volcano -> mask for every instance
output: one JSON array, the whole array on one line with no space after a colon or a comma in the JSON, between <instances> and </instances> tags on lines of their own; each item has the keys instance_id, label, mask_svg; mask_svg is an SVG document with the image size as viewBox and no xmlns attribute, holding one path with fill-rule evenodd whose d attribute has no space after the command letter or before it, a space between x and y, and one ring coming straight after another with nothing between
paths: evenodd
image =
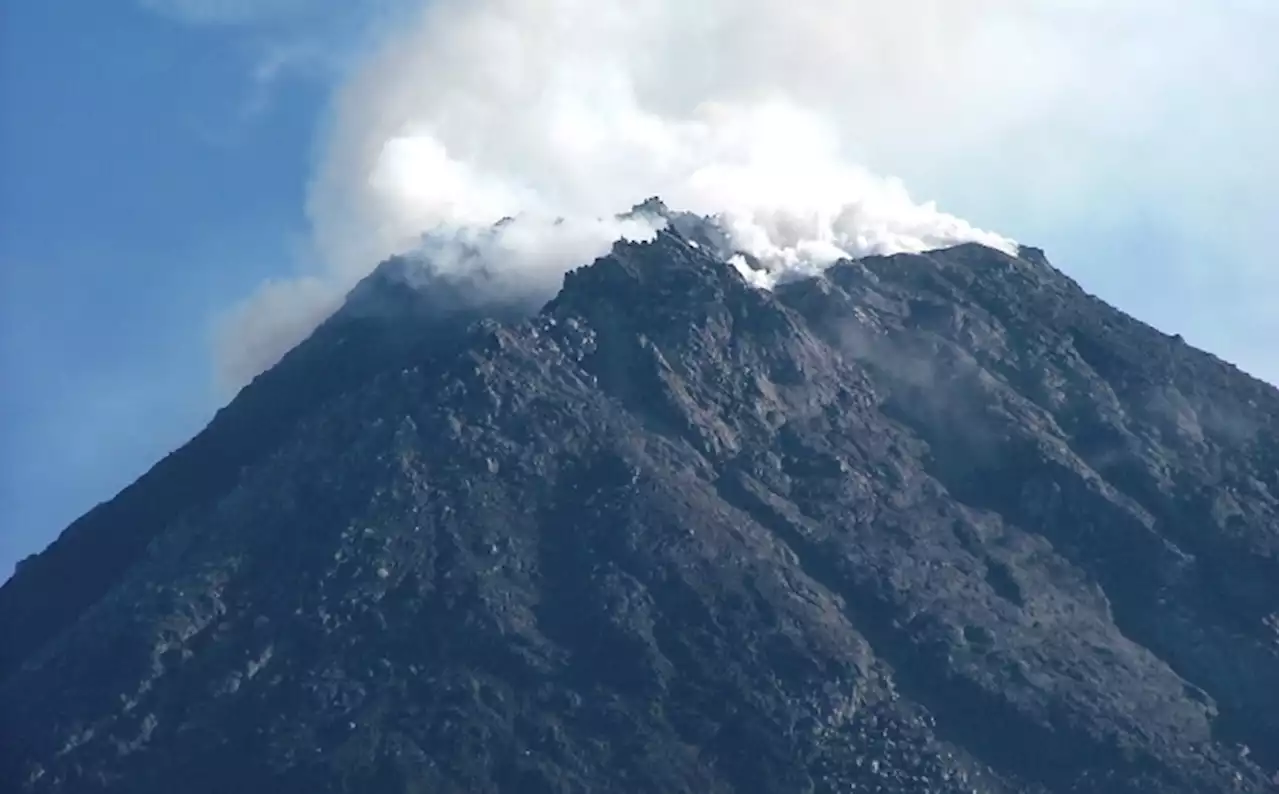
<instances>
[{"instance_id":1,"label":"volcano","mask_svg":"<svg viewBox=\"0 0 1280 794\"><path fill-rule=\"evenodd\" d=\"M424 264L402 256L379 267L313 335L243 390L199 435L113 499L86 514L0 588L0 780L5 791L154 794L379 792L922 792L1271 792L1277 787L1277 389L1094 298L1030 247L1012 254L977 245L838 262L819 275L757 289L724 255L708 226L680 218L647 242L618 242L609 254L570 273L549 303L478 304L448 280L404 276Z\"/></svg>"}]
</instances>

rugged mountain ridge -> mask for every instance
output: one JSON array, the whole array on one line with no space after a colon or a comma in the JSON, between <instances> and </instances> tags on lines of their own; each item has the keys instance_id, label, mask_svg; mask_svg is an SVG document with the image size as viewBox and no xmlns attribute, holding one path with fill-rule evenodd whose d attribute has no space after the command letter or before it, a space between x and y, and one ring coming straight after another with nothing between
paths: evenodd
<instances>
[{"instance_id":1,"label":"rugged mountain ridge","mask_svg":"<svg viewBox=\"0 0 1280 794\"><path fill-rule=\"evenodd\" d=\"M412 288L387 265L356 291L344 310L227 408L202 436L76 527L0 589L2 773L32 791L687 791L1264 791L1276 785L1276 390L1091 298L1031 248L1013 257L975 245L835 265L823 276L756 291L681 222L648 244L618 243L610 255L569 275L557 297L527 320L528 307L485 308L486 320L451 315L440 286Z\"/></svg>"},{"instance_id":2,"label":"rugged mountain ridge","mask_svg":"<svg viewBox=\"0 0 1280 794\"><path fill-rule=\"evenodd\" d=\"M22 561L13 576L0 589L0 679L10 673L27 657L78 619L146 552L147 545L185 512L208 506L229 492L244 469L288 439L301 419L336 396L355 389L384 370L458 343L470 322L486 317L515 321L534 313L538 307L521 300L478 306L466 299L466 285L423 276L418 289L406 289L410 275L419 273L411 259L393 257L351 292L341 309L323 323L304 344L289 352L275 367L256 378L190 442L169 455L112 500L99 505L69 526L49 548Z\"/></svg>"}]
</instances>

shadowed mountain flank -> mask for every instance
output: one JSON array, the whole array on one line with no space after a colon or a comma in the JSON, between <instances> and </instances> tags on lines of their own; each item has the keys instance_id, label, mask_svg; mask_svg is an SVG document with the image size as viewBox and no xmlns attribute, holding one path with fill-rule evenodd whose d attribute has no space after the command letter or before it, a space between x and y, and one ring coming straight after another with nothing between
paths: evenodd
<instances>
[{"instance_id":1,"label":"shadowed mountain flank","mask_svg":"<svg viewBox=\"0 0 1280 794\"><path fill-rule=\"evenodd\" d=\"M28 792L854 792L1262 792L1276 788L1277 390L1096 300L1028 247L1011 256L977 245L839 263L820 276L756 290L715 249L715 238L686 218L646 243L617 243L610 254L572 273L547 305L475 306L456 285L406 277L413 263L388 262L354 291L341 311L221 412L200 436L74 525L0 590L0 779Z\"/></svg>"}]
</instances>

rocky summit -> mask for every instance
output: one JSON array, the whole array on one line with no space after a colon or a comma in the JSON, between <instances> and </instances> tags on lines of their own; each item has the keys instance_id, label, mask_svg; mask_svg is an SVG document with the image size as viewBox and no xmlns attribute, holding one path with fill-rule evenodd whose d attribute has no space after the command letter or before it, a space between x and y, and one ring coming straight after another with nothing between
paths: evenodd
<instances>
[{"instance_id":1,"label":"rocky summit","mask_svg":"<svg viewBox=\"0 0 1280 794\"><path fill-rule=\"evenodd\" d=\"M1273 792L1277 786L1277 390L1093 298L1029 247L1012 256L976 245L838 263L818 277L752 288L685 218L647 243L617 243L610 254L570 274L547 305L475 306L439 280L405 278L405 259L382 265L313 336L245 389L196 437L115 498L86 514L0 588L0 790L73 794L694 792L1153 793Z\"/></svg>"}]
</instances>

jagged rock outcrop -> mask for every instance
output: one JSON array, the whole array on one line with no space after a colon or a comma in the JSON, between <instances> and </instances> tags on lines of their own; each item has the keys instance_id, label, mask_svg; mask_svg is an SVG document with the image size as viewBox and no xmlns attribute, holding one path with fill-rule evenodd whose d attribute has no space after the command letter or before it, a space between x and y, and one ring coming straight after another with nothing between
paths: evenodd
<instances>
[{"instance_id":1,"label":"jagged rock outcrop","mask_svg":"<svg viewBox=\"0 0 1280 794\"><path fill-rule=\"evenodd\" d=\"M757 291L679 223L649 244L618 243L611 255L568 275L560 293L537 313L516 306L470 324L435 287L410 286L386 265L356 292L346 308L224 410L204 433L114 500L91 513L0 590L0 778L31 792L805 792L1268 792L1276 787L1277 390L1090 297L1030 248L1014 258L976 245L834 265L824 276Z\"/></svg>"}]
</instances>

